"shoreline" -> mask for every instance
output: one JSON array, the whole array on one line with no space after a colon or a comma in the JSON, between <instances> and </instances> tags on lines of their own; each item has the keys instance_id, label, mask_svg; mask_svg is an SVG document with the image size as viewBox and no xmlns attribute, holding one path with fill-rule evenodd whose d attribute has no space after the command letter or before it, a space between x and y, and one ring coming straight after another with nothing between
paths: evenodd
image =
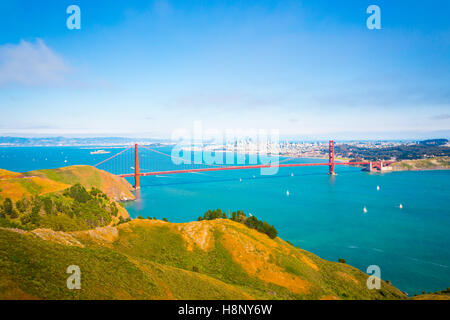
<instances>
[{"instance_id":1,"label":"shoreline","mask_svg":"<svg viewBox=\"0 0 450 320\"><path fill-rule=\"evenodd\" d=\"M412 169L406 169L396 170L394 169L390 172L400 172L415 171L413 172L422 171L441 171L450 170L450 168L424 168L422 169L416 168Z\"/></svg>"}]
</instances>

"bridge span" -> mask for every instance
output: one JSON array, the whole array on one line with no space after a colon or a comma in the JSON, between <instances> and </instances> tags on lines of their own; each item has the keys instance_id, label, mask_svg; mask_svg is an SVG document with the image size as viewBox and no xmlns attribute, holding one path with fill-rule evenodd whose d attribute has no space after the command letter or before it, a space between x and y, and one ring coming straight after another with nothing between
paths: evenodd
<instances>
[{"instance_id":1,"label":"bridge span","mask_svg":"<svg viewBox=\"0 0 450 320\"><path fill-rule=\"evenodd\" d=\"M328 166L328 172L331 176L335 174L335 166L339 165L356 166L367 166L369 172L374 168L379 168L381 171L384 166L388 166L394 161L378 161L374 162L368 161L359 161L355 162L349 161L336 162L335 159L334 140L329 141L328 155L329 153L328 162L318 163L281 163L287 160L297 159L301 157L293 157L274 164L242 165L228 165L220 166L216 164L207 166L206 164L204 168L194 168L171 170L151 170L147 172L140 172L139 151L139 145L137 144L129 147L101 162L95 165L95 168L119 156L128 150L134 149L134 167L130 167L134 172L115 174L121 177L134 177L135 182L134 187L139 190L140 186L140 177L145 176L168 175L172 174L191 173L234 170L256 169L276 167L280 168L287 167L300 167L323 166ZM147 150L173 159L173 156L161 152L150 148L146 146L140 146Z\"/></svg>"}]
</instances>

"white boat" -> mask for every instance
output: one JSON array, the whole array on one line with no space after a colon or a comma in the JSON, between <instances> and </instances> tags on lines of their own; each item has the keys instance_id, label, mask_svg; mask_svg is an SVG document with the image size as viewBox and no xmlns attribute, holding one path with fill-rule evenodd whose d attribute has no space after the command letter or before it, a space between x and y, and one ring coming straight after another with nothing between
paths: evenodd
<instances>
[{"instance_id":1,"label":"white boat","mask_svg":"<svg viewBox=\"0 0 450 320\"><path fill-rule=\"evenodd\" d=\"M107 154L111 153L109 151L101 150L98 150L90 152L91 155L100 154Z\"/></svg>"},{"instance_id":2,"label":"white boat","mask_svg":"<svg viewBox=\"0 0 450 320\"><path fill-rule=\"evenodd\" d=\"M287 197L288 196L290 196L290 193L288 189L286 192Z\"/></svg>"},{"instance_id":3,"label":"white boat","mask_svg":"<svg viewBox=\"0 0 450 320\"><path fill-rule=\"evenodd\" d=\"M364 207L363 210L364 213L367 213L368 211L366 207Z\"/></svg>"},{"instance_id":4,"label":"white boat","mask_svg":"<svg viewBox=\"0 0 450 320\"><path fill-rule=\"evenodd\" d=\"M295 174L291 173L291 177L295 176L293 175Z\"/></svg>"},{"instance_id":5,"label":"white boat","mask_svg":"<svg viewBox=\"0 0 450 320\"><path fill-rule=\"evenodd\" d=\"M400 209L403 209L403 205L401 203L399 206Z\"/></svg>"},{"instance_id":6,"label":"white boat","mask_svg":"<svg viewBox=\"0 0 450 320\"><path fill-rule=\"evenodd\" d=\"M381 190L380 189L379 185L378 187L377 185L377 191Z\"/></svg>"}]
</instances>

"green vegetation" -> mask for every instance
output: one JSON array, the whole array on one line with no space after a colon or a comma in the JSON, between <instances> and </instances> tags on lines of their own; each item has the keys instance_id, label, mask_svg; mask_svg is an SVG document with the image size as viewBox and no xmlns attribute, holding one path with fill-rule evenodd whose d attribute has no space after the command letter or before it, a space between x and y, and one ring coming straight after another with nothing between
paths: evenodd
<instances>
[{"instance_id":1,"label":"green vegetation","mask_svg":"<svg viewBox=\"0 0 450 320\"><path fill-rule=\"evenodd\" d=\"M357 160L362 159L371 161L396 159L397 160L413 160L426 158L443 157L450 157L450 147L444 145L448 142L446 139L436 139L434 140L427 140L413 144L404 144L393 147L381 147L377 148L359 147L346 144L336 145L335 150L336 154L343 157L350 157Z\"/></svg>"},{"instance_id":2,"label":"green vegetation","mask_svg":"<svg viewBox=\"0 0 450 320\"><path fill-rule=\"evenodd\" d=\"M38 171L23 178L13 174L13 178L0 180L4 191L0 195L0 228L0 248L0 299L230 299L405 299L404 295L389 283L382 282L382 290L369 290L366 285L368 275L344 263L329 262L277 238L277 230L269 224L241 211L227 214L220 209L207 211L199 222L180 224L159 221L154 217L145 219L141 217L133 221L122 214L124 209L113 200L122 196L127 184L116 187L117 180L106 173L98 171L99 176L89 177L88 173L96 170L85 166L45 171ZM76 264L82 271L81 290L70 290L66 288L67 267ZM93 229L100 226L109 227Z\"/></svg>"},{"instance_id":3,"label":"green vegetation","mask_svg":"<svg viewBox=\"0 0 450 320\"><path fill-rule=\"evenodd\" d=\"M414 300L450 300L450 288L447 288L447 289L436 292L432 292L428 293L424 292L423 291L421 295L415 295L411 298Z\"/></svg>"},{"instance_id":4,"label":"green vegetation","mask_svg":"<svg viewBox=\"0 0 450 320\"><path fill-rule=\"evenodd\" d=\"M119 222L116 224L118 225L131 221L131 218L127 217L129 218L123 218L121 215L119 218Z\"/></svg>"},{"instance_id":5,"label":"green vegetation","mask_svg":"<svg viewBox=\"0 0 450 320\"><path fill-rule=\"evenodd\" d=\"M28 172L21 174L28 179L20 179L23 181L30 181L30 178L38 178L44 181L52 182L53 184L64 185L71 185L80 184L89 190L95 188L101 191L113 199L131 200L135 198L131 192L132 187L126 180L103 171L91 166L78 165L54 169L45 169ZM42 190L37 190L41 185L37 184L35 187L28 182L27 187L29 191L33 191L32 194L40 194ZM34 188L35 190L30 190Z\"/></svg>"},{"instance_id":6,"label":"green vegetation","mask_svg":"<svg viewBox=\"0 0 450 320\"><path fill-rule=\"evenodd\" d=\"M85 230L110 224L113 217L118 216L118 208L115 202L110 200L100 189L92 188L89 192L81 184L76 184L71 187L61 192L54 193L41 196L28 197L24 197L15 203L9 198L5 199L0 209L0 226L18 228L26 230L30 230L38 228L48 228L58 231L66 231Z\"/></svg>"},{"instance_id":7,"label":"green vegetation","mask_svg":"<svg viewBox=\"0 0 450 320\"><path fill-rule=\"evenodd\" d=\"M88 166L74 166L70 167L55 169L45 169L24 173L24 175L29 176L37 176L47 178L51 180L71 185L80 184L84 185L86 188L90 188L94 186L98 187L102 184L101 173L97 170L93 170Z\"/></svg>"},{"instance_id":8,"label":"green vegetation","mask_svg":"<svg viewBox=\"0 0 450 320\"><path fill-rule=\"evenodd\" d=\"M27 233L4 229L0 230L0 299L24 299L31 298L54 299L322 299L404 299L404 295L391 285L383 282L381 290L370 290L365 286L368 275L348 265L330 262L288 244L279 238L271 239L260 233L228 219L182 224L175 224L136 219L125 224L96 233L96 231L56 234L50 233L44 238ZM66 286L67 266L78 265L82 271L81 290L68 290ZM205 239L211 244L206 248L202 248L194 243L190 245L186 237L188 233L196 240ZM109 231L117 236L101 243L99 235L104 235ZM69 237L81 245L58 242L60 237Z\"/></svg>"},{"instance_id":9,"label":"green vegetation","mask_svg":"<svg viewBox=\"0 0 450 320\"><path fill-rule=\"evenodd\" d=\"M450 169L450 157L439 157L437 158L424 159L416 160L405 160L391 164L394 171L422 170L445 169Z\"/></svg>"},{"instance_id":10,"label":"green vegetation","mask_svg":"<svg viewBox=\"0 0 450 320\"><path fill-rule=\"evenodd\" d=\"M259 220L254 216L247 217L243 211L237 210L239 211L233 211L229 219L236 222L242 223L248 227L256 230L262 233L266 234L272 239L276 238L278 232L273 225L269 225L267 222ZM205 213L203 217L199 217L198 221L206 220L223 219L227 219L227 214L220 209L213 210L209 210Z\"/></svg>"},{"instance_id":11,"label":"green vegetation","mask_svg":"<svg viewBox=\"0 0 450 320\"><path fill-rule=\"evenodd\" d=\"M14 219L18 217L18 214L16 210L14 209L13 204L11 199L7 198L6 198L3 203L3 205L1 209L0 210L0 217L4 218L9 217L10 219Z\"/></svg>"}]
</instances>

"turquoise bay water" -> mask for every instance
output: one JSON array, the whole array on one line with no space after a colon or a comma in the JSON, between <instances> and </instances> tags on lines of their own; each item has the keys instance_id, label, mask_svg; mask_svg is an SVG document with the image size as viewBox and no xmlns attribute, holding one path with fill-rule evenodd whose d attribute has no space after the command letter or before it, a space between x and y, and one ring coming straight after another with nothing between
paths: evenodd
<instances>
[{"instance_id":1,"label":"turquoise bay water","mask_svg":"<svg viewBox=\"0 0 450 320\"><path fill-rule=\"evenodd\" d=\"M141 178L142 187L138 195L138 200L125 204L132 218L139 215L161 218L165 217L172 222L192 221L209 209L220 208L224 211L241 209L275 225L281 237L325 259L336 261L344 257L348 263L364 271L371 265L380 265L382 278L391 281L394 285L410 294L440 290L450 286L450 214L449 201L450 171L397 172L382 174L373 174L362 172L357 168L338 166L336 178L326 175L328 167L281 168L276 176L261 176L259 170L243 170L158 176ZM0 148L0 168L16 171L25 171L76 164L95 164L111 155L90 155L89 150L71 147L61 148ZM304 159L300 162L321 162L322 160ZM368 213L362 212L365 206ZM118 149L111 149L112 154ZM398 208L401 202L403 209Z\"/></svg>"}]
</instances>

